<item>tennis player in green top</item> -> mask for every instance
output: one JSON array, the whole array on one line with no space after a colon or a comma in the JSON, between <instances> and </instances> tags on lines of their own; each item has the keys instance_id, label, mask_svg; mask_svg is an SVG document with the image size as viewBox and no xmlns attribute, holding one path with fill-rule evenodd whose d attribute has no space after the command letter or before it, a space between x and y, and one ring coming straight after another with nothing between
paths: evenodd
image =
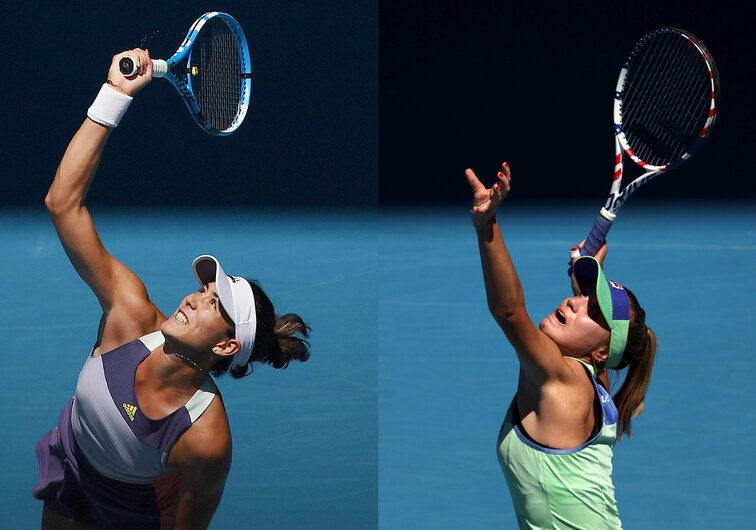
<instances>
[{"instance_id":1,"label":"tennis player in green top","mask_svg":"<svg viewBox=\"0 0 756 530\"><path fill-rule=\"evenodd\" d=\"M507 412L497 443L498 457L509 487L520 529L621 529L612 479L613 445L622 434L631 435L631 419L641 412L649 382L657 340L645 323L645 313L629 290L605 278L601 266L607 249L604 245L596 257L573 258L573 288L576 295L566 299L536 327L526 312L522 287L503 239L495 215L496 209L509 192L511 173L505 162L494 186L487 189L470 169L465 172L474 194L472 218L477 234L489 309L516 351L520 364L517 392ZM621 370L626 368L627 372L622 386L612 399L608 392L607 369Z\"/></svg>"}]
</instances>

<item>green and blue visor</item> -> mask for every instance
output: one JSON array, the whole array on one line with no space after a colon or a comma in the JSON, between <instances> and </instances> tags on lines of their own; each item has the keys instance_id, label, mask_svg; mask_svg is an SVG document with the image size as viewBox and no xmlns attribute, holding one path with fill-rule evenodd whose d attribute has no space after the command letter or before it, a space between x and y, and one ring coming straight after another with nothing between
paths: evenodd
<instances>
[{"instance_id":1,"label":"green and blue visor","mask_svg":"<svg viewBox=\"0 0 756 530\"><path fill-rule=\"evenodd\" d=\"M598 262L593 256L583 256L574 263L573 271L578 287L582 290L588 288L595 287L596 296L603 315L610 329L610 345L609 354L605 364L606 368L616 368L621 362L627 342L630 316L629 299L627 292L620 284L606 279Z\"/></svg>"}]
</instances>

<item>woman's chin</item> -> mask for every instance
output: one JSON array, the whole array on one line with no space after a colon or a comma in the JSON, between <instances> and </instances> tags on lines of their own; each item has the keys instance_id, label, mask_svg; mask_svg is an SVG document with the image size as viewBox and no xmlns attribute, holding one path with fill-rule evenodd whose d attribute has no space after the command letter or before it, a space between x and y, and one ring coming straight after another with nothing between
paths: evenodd
<instances>
[{"instance_id":1,"label":"woman's chin","mask_svg":"<svg viewBox=\"0 0 756 530\"><path fill-rule=\"evenodd\" d=\"M173 318L169 318L163 322L160 326L160 330L165 337L172 337L176 335L180 332L181 328L178 326L183 326Z\"/></svg>"},{"instance_id":2,"label":"woman's chin","mask_svg":"<svg viewBox=\"0 0 756 530\"><path fill-rule=\"evenodd\" d=\"M544 332L545 334L549 335L550 325L549 317L547 316L540 322L539 327L540 331Z\"/></svg>"}]
</instances>

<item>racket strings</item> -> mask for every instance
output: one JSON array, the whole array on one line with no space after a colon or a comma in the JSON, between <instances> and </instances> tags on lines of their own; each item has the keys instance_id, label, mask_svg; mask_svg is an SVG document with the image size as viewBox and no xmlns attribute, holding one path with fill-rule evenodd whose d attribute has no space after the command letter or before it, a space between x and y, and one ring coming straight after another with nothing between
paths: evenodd
<instances>
[{"instance_id":1,"label":"racket strings","mask_svg":"<svg viewBox=\"0 0 756 530\"><path fill-rule=\"evenodd\" d=\"M681 93L686 87L680 87L676 80L684 79L684 76L678 75L690 69L681 62L681 47L671 48L671 41L667 40L666 46L646 47L647 53L643 55L643 60L637 71L641 73L646 72L646 76L640 78L635 89L638 94L646 98L645 104L646 116L656 115L660 117L653 132L658 136L664 136L660 130L660 126L672 111L684 112L688 109L680 108L680 103L686 101ZM644 106L640 104L634 107L639 110L643 110Z\"/></svg>"},{"instance_id":2,"label":"racket strings","mask_svg":"<svg viewBox=\"0 0 756 530\"><path fill-rule=\"evenodd\" d=\"M224 131L230 128L237 119L241 111L240 103L244 88L242 73L243 64L235 36L225 22L219 19L211 19L203 27L198 36L192 49L191 60L188 76L191 81L195 98L205 121L218 131Z\"/></svg>"},{"instance_id":3,"label":"racket strings","mask_svg":"<svg viewBox=\"0 0 756 530\"><path fill-rule=\"evenodd\" d=\"M673 48L669 40L665 46L659 46L651 49L640 66L647 71L646 84L639 82L635 92L645 95L645 106L639 104L635 108L646 111L635 115L638 126L642 125L647 136L646 147L655 147L655 151L663 151L667 154L656 153L668 160L677 158L684 153L685 149L691 142L691 135L698 131L692 130L697 120L697 113L692 111L687 102L691 101L690 95L694 87L693 83L683 84L693 66L690 55L686 58L681 47ZM651 116L655 116L655 120L649 120ZM629 115L632 123L633 114ZM651 145L650 139L656 140Z\"/></svg>"},{"instance_id":4,"label":"racket strings","mask_svg":"<svg viewBox=\"0 0 756 530\"><path fill-rule=\"evenodd\" d=\"M665 93L661 95L663 100L676 98L677 105L673 109L678 111L677 117L680 130L687 132L689 137L693 136L694 142L702 127L696 128L701 117L702 111L708 111L709 98L705 97L708 81L705 76L696 74L705 74L704 70L697 73L696 68L701 62L699 53L684 53L690 51L690 47L679 46L674 50L670 50L671 63L678 65L676 73L681 80L688 79L700 81L687 83L679 92L675 91L676 85L668 82ZM697 102L703 103L704 107L700 107ZM684 144L690 145L690 138ZM697 100L697 95L704 96Z\"/></svg>"},{"instance_id":5,"label":"racket strings","mask_svg":"<svg viewBox=\"0 0 756 530\"><path fill-rule=\"evenodd\" d=\"M697 118L687 103L691 101L690 92L694 85L681 86L680 81L686 79L686 74L692 70L691 56L685 57L682 47L673 48L669 45L657 48L649 63L649 76L653 83L646 88L647 93L657 96L649 99L648 116L658 116L657 120L649 123L648 131L653 139L658 139L655 147L657 152L666 151L662 158L669 161L680 157L691 143L690 132ZM676 146L676 151L673 147L670 151L670 146Z\"/></svg>"},{"instance_id":6,"label":"racket strings","mask_svg":"<svg viewBox=\"0 0 756 530\"><path fill-rule=\"evenodd\" d=\"M628 104L629 108L639 109L643 112L629 113L630 123L635 119L637 131L646 137L644 148L654 148L658 156L668 161L679 157L694 140L696 132L700 131L697 126L699 111L685 104L691 100L691 91L696 89L695 84L680 84L688 77L692 64L690 55L686 58L679 47L673 50L669 45L652 49L653 53L645 55L642 65L648 73L645 85L639 82L636 92L643 95L645 102L636 105ZM643 153L647 159L650 153Z\"/></svg>"},{"instance_id":7,"label":"racket strings","mask_svg":"<svg viewBox=\"0 0 756 530\"><path fill-rule=\"evenodd\" d=\"M711 76L704 57L699 49L685 37L677 33L660 31L641 42L628 61L628 71L623 90L622 115L622 128L628 143L635 154L646 163L658 166L666 165L685 156L697 143L708 117L712 95Z\"/></svg>"}]
</instances>

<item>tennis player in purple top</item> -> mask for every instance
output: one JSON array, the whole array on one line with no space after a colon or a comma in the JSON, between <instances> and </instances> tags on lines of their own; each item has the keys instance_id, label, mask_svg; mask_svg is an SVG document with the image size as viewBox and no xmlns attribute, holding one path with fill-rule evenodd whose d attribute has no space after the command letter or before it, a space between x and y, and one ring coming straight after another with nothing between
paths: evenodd
<instances>
[{"instance_id":1,"label":"tennis player in purple top","mask_svg":"<svg viewBox=\"0 0 756 530\"><path fill-rule=\"evenodd\" d=\"M270 300L256 283L225 273L218 260L210 255L199 256L191 266L200 288L186 296L170 316L163 314L151 301L143 281L104 249L84 200L109 135L127 109L134 95L151 80L152 68L147 51L138 49L127 52L141 65L136 75L126 79L117 68L121 53L113 57L107 83L103 85L85 120L66 150L45 201L67 256L80 276L94 292L103 310L95 345L85 361L77 383L75 395L60 414L58 426L47 433L36 447L41 473L33 494L44 502L42 528L207 528L221 498L231 463L231 433L222 398L211 376L229 373L236 379L251 373L254 361L284 369L293 360L305 361L309 358L308 327L296 313L277 317Z\"/></svg>"}]
</instances>

